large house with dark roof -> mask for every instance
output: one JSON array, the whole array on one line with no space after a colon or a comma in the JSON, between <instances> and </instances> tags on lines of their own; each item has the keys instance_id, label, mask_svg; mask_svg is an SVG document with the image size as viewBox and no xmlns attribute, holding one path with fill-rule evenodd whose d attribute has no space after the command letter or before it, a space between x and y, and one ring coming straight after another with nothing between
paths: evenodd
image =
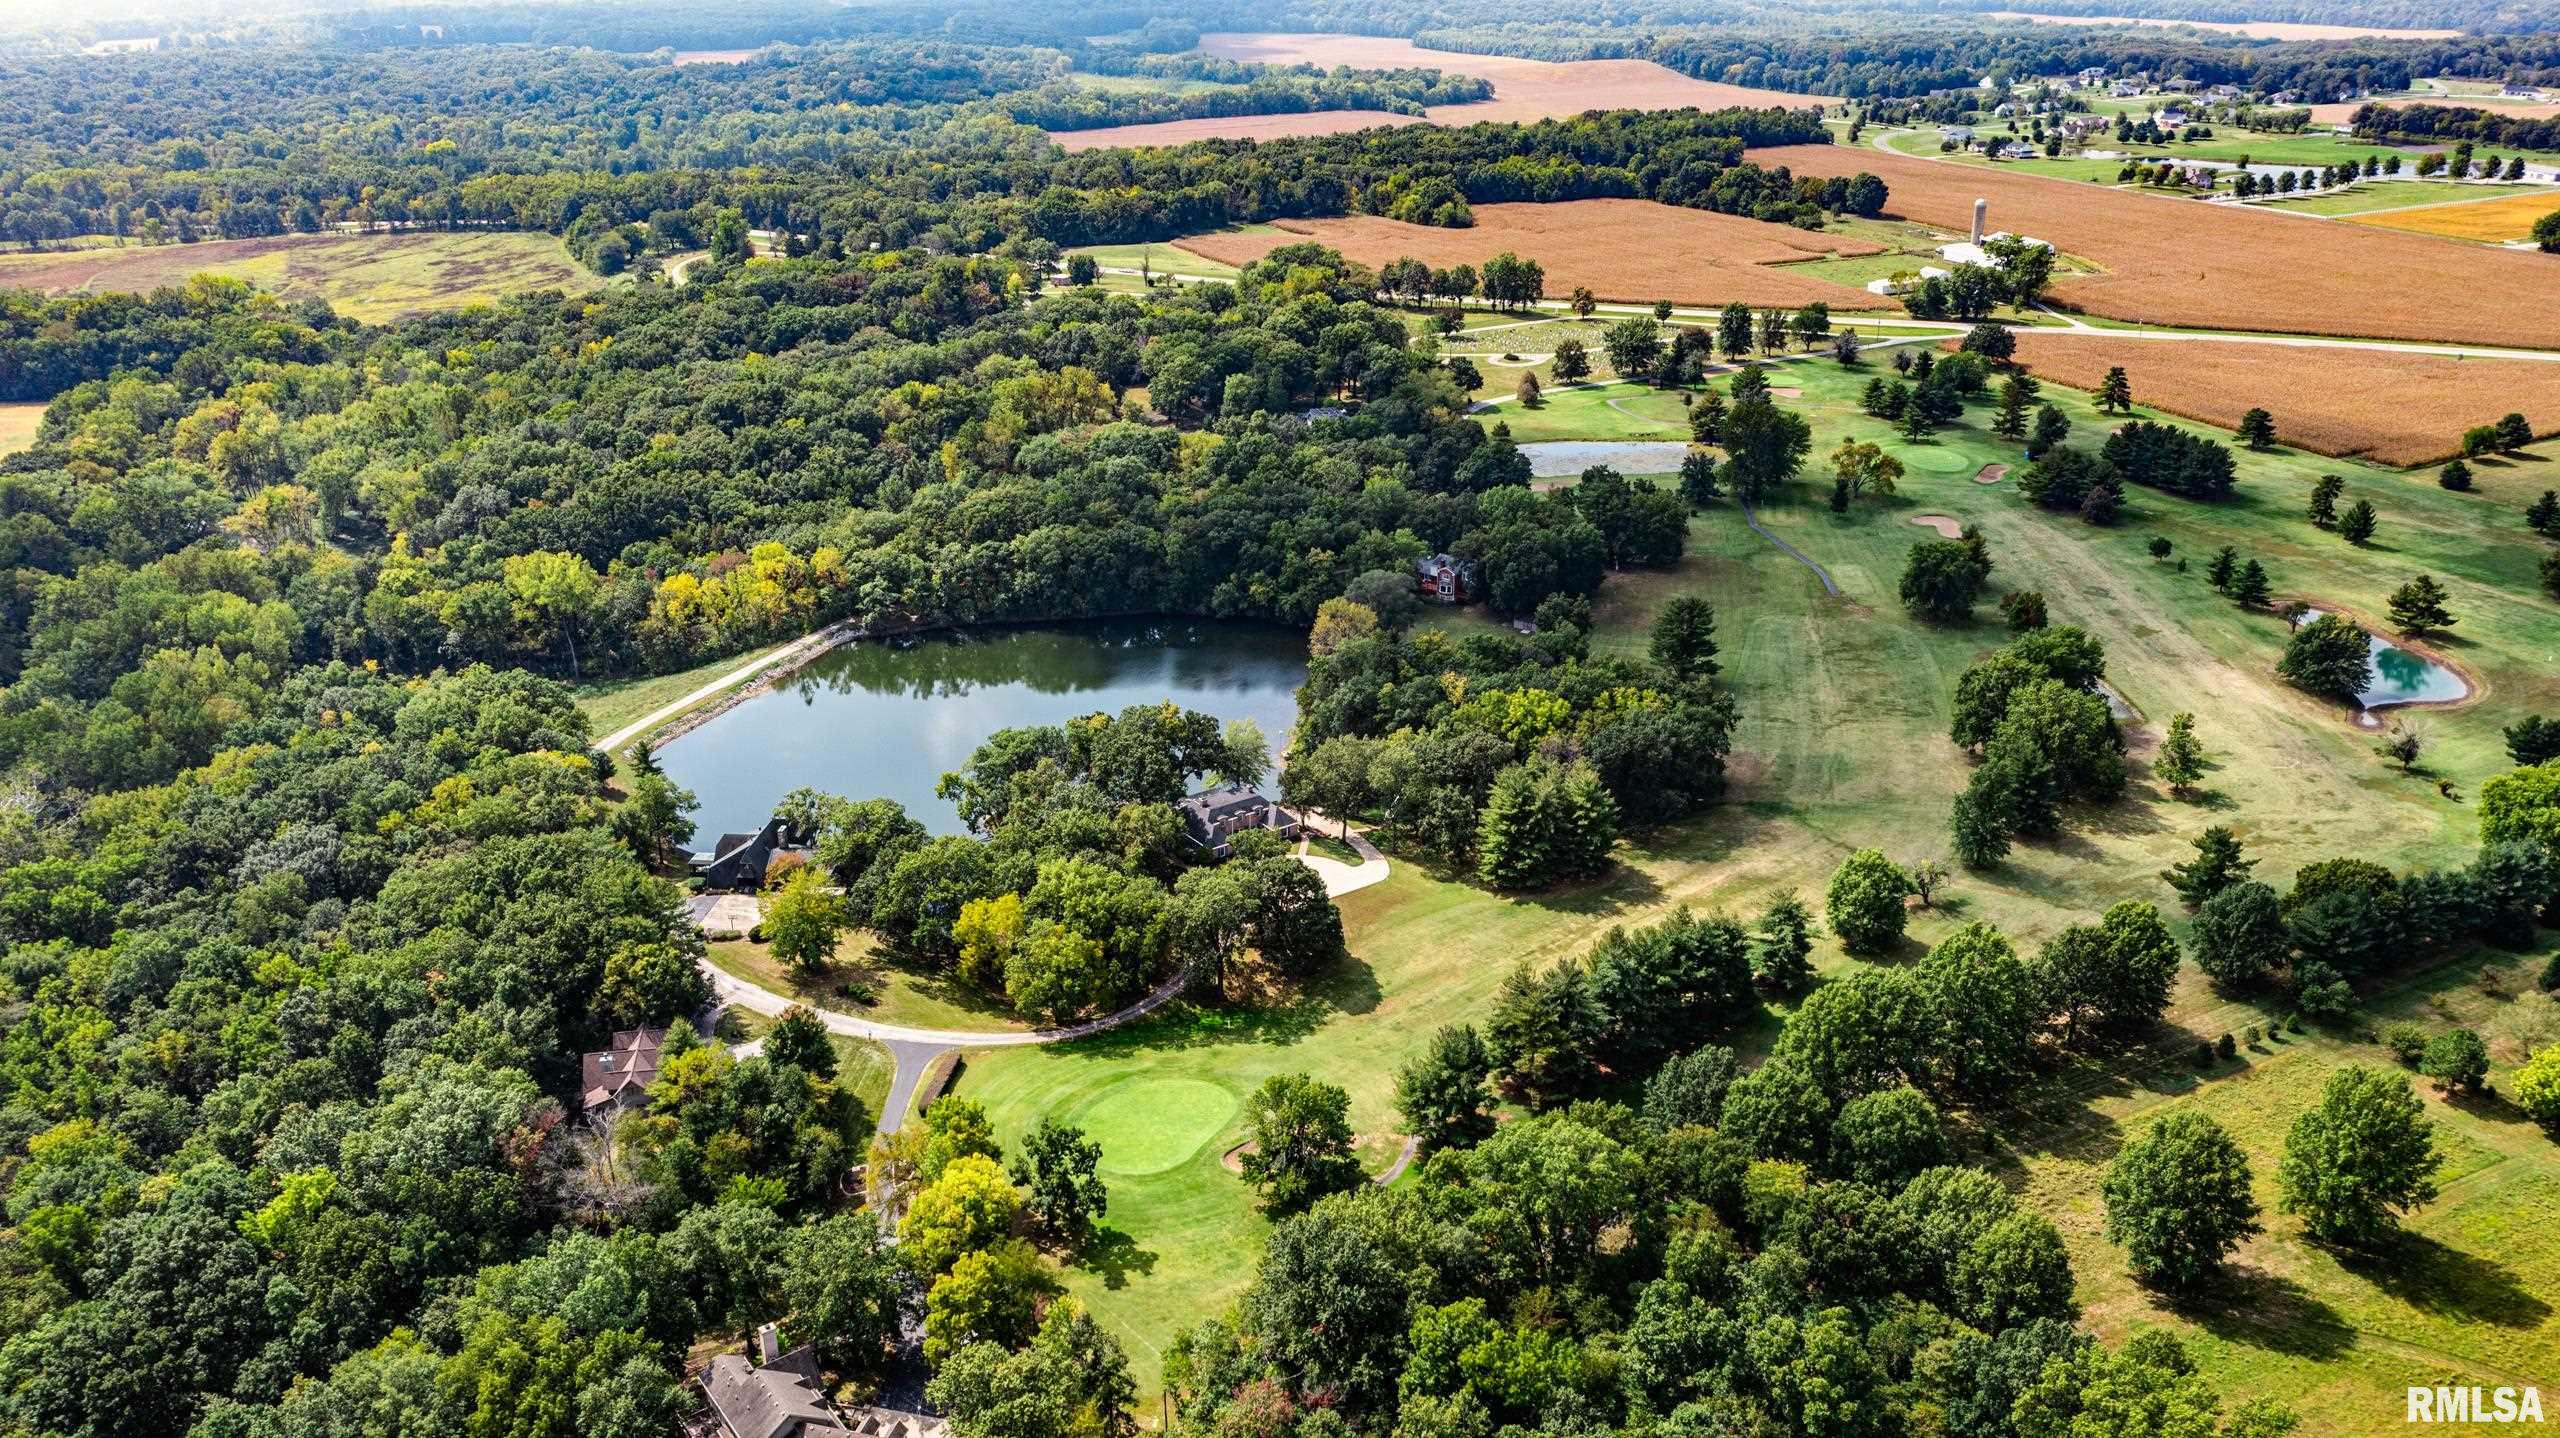
<instances>
[{"instance_id":1,"label":"large house with dark roof","mask_svg":"<svg viewBox=\"0 0 2560 1438\"><path fill-rule=\"evenodd\" d=\"M757 1363L738 1353L713 1357L699 1380L726 1438L948 1438L948 1423L939 1417L874 1407L840 1411L826 1396L814 1352L807 1344L782 1353L774 1324L759 1328L756 1339L763 1362Z\"/></svg>"},{"instance_id":2,"label":"large house with dark roof","mask_svg":"<svg viewBox=\"0 0 2560 1438\"><path fill-rule=\"evenodd\" d=\"M1232 840L1235 834L1251 829L1269 829L1285 839L1296 839L1303 829L1300 818L1251 788L1229 784L1192 794L1175 805L1191 841L1220 859L1233 853Z\"/></svg>"},{"instance_id":3,"label":"large house with dark roof","mask_svg":"<svg viewBox=\"0 0 2560 1438\"><path fill-rule=\"evenodd\" d=\"M1477 566L1472 562L1458 559L1446 552L1415 560L1417 591L1424 600L1456 604L1471 603L1479 597L1480 592Z\"/></svg>"},{"instance_id":4,"label":"large house with dark roof","mask_svg":"<svg viewBox=\"0 0 2560 1438\"><path fill-rule=\"evenodd\" d=\"M728 833L720 835L709 849L692 855L691 866L703 879L705 887L714 890L752 891L761 887L773 854L786 847L783 821L778 817L770 819L754 833Z\"/></svg>"},{"instance_id":5,"label":"large house with dark roof","mask_svg":"<svg viewBox=\"0 0 2560 1438\"><path fill-rule=\"evenodd\" d=\"M581 1108L591 1113L607 1108L630 1108L645 1102L646 1089L656 1080L668 1029L645 1027L615 1032L606 1050L584 1054L582 1063Z\"/></svg>"}]
</instances>

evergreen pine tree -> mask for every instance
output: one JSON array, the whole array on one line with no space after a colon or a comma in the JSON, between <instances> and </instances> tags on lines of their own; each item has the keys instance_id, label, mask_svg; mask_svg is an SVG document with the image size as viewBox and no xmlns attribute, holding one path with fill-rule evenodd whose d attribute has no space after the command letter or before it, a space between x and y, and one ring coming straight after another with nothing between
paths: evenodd
<instances>
[{"instance_id":1,"label":"evergreen pine tree","mask_svg":"<svg viewBox=\"0 0 2560 1438\"><path fill-rule=\"evenodd\" d=\"M2191 908L2199 905L2235 884L2246 881L2256 861L2245 858L2241 843L2227 826L2217 825L2207 828L2194 842L2196 857L2163 871L2161 875Z\"/></svg>"},{"instance_id":2,"label":"evergreen pine tree","mask_svg":"<svg viewBox=\"0 0 2560 1438\"><path fill-rule=\"evenodd\" d=\"M1801 993L1813 977L1809 961L1814 919L1808 908L1791 889L1774 898L1755 924L1754 964L1761 980L1781 994Z\"/></svg>"},{"instance_id":3,"label":"evergreen pine tree","mask_svg":"<svg viewBox=\"0 0 2560 1438\"><path fill-rule=\"evenodd\" d=\"M2123 366L2110 367L2104 378L2099 395L2099 408L2109 414L2128 412L2133 402L2129 379Z\"/></svg>"},{"instance_id":4,"label":"evergreen pine tree","mask_svg":"<svg viewBox=\"0 0 2560 1438\"><path fill-rule=\"evenodd\" d=\"M2333 528L2337 522L2336 502L2344 490L2344 480L2338 475L2324 475L2316 483L2310 498L2308 514L2315 526L2324 530Z\"/></svg>"},{"instance_id":5,"label":"evergreen pine tree","mask_svg":"<svg viewBox=\"0 0 2560 1438\"><path fill-rule=\"evenodd\" d=\"M2224 545L2209 563L2207 576L2213 587L2220 592L2229 592L2237 571L2238 559L2235 548Z\"/></svg>"},{"instance_id":6,"label":"evergreen pine tree","mask_svg":"<svg viewBox=\"0 0 2560 1438\"><path fill-rule=\"evenodd\" d=\"M2172 793L2184 797L2203 774L2204 751L2194 732L2194 715L2181 711L2173 716L2152 766L2154 775L2169 785Z\"/></svg>"},{"instance_id":7,"label":"evergreen pine tree","mask_svg":"<svg viewBox=\"0 0 2560 1438\"><path fill-rule=\"evenodd\" d=\"M2448 591L2431 574L2420 574L2398 588L2391 596L2388 613L2390 622L2404 634L2446 629L2456 622L2447 605Z\"/></svg>"},{"instance_id":8,"label":"evergreen pine tree","mask_svg":"<svg viewBox=\"0 0 2560 1438\"><path fill-rule=\"evenodd\" d=\"M2255 609L2264 606L2272 596L2271 581L2258 560L2252 558L2242 566L2231 587L2231 595L2242 607Z\"/></svg>"},{"instance_id":9,"label":"evergreen pine tree","mask_svg":"<svg viewBox=\"0 0 2560 1438\"><path fill-rule=\"evenodd\" d=\"M2372 538L2377 527L2376 511L2370 501L2359 499L2340 518L2340 532L2349 542L2361 546Z\"/></svg>"}]
</instances>

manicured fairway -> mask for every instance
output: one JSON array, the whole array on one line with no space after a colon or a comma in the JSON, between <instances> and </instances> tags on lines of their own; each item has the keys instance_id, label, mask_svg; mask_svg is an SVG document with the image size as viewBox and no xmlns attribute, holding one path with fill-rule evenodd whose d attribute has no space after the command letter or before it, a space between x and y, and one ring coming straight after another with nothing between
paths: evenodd
<instances>
[{"instance_id":1,"label":"manicured fairway","mask_svg":"<svg viewBox=\"0 0 2560 1438\"><path fill-rule=\"evenodd\" d=\"M2270 883L2319 858L2355 853L2403 867L2465 863L2477 837L2468 795L2506 765L2497 729L2519 712L2560 712L2560 610L2535 596L2531 571L2545 546L2524 532L2519 511L2560 469L2541 455L2483 466L2477 491L2453 495L2425 477L2294 452L2241 455L2242 497L2206 507L2136 490L2123 524L2104 530L2030 508L2010 484L1974 484L1981 464L2021 462L1976 404L1962 425L1915 445L1853 407L1882 358L1852 373L1822 359L1773 371L1816 425L1815 460L1847 437L1880 442L1909 467L1898 498L1834 516L1810 473L1760 521L1829 569L1847 592L1835 600L1724 503L1699 514L1678 570L1613 575L1595 607L1599 648L1639 652L1650 617L1671 595L1697 591L1715 603L1723 669L1741 707L1729 803L1695 823L1632 837L1617 873L1591 887L1507 899L1399 861L1390 881L1342 901L1353 961L1280 1012L1176 1013L1093 1042L973 1056L960 1091L986 1103L1008 1144L1045 1115L1131 1125L1115 1086L1164 1093L1165 1144L1106 1141L1110 1241L1068 1283L1128 1346L1147 1384L1176 1332L1220 1311L1246 1286L1267 1223L1220 1157L1239 1123L1150 1174L1121 1170L1181 1148L1214 1102L1192 1085L1243 1095L1270 1073L1305 1072L1344 1086L1373 1172L1392 1155L1394 1075L1442 1024L1481 1018L1505 970L1585 951L1610 924L1648 922L1679 904L1749 911L1787 886L1812 896L1849 850L1873 843L1903 861L1946 855L1946 811L1968 768L1943 735L1956 675L2005 636L1988 606L1972 625L1924 627L1903 615L1893 589L1923 513L1980 524L1997 561L1995 587L2041 589L2057 622L2082 624L2108 644L2110 680L2140 712L2131 795L2074 817L2061 839L2022 847L2000 871L1959 877L1939 909L1912 916L1919 945L1974 919L2001 925L2026 948L2124 898L2159 902L2175 927L2186 919L2158 875L2207 823L2233 825ZM2552 1293L2560 1203L2547 1142L2501 1111L2434 1105L2462 1178L2416 1220L2426 1258L2349 1265L2303 1243L2295 1220L2273 1217L2244 1274L2252 1289L2221 1307L2171 1311L2135 1290L2095 1230L2095 1167L2163 1105L2190 1099L2241 1117L2263 1182L2288 1125L2336 1062L2385 1058L2357 1029L2271 1044L2200 1088L2186 1058L2195 1043L2278 1015L2218 996L2188 971L2154 1051L2053 1076L1983 1122L2000 1172L2065 1229L2092 1321L2112 1337L2164 1323L2197 1340L2199 1361L2226 1387L2293 1398L2320 1432L2365 1431L2415 1381L2497 1382L2497 1372L2560 1376L2560 1324L2533 1294ZM2340 710L2273 681L2284 621L2235 608L2204 583L2203 562L2225 542L2265 562L2279 591L2379 615L2390 588L2423 568L2451 586L2462 621L2443 649L2486 687L2480 701L2420 717L2429 745L2418 775L2400 775ZM2495 999L2471 987L2481 959L2452 961L2373 1001L2369 1017L2480 1026L2503 1067L2553 1035L2547 998ZM2141 762L2168 714L2190 710L2215 765L2197 801L2171 800ZM2381 512L2377 542L2361 550L2299 518L2312 482L2330 471ZM2101 423L2082 394L2046 386L2091 443ZM2541 957L2495 958L2510 993L2528 988ZM1749 1057L1775 1032L1774 1013L1736 1040ZM1577 400L1579 414L1591 439L1614 410ZM1816 960L1829 973L1851 964L1826 940ZM2173 541L2168 563L2144 553L2153 534ZM1451 628L1486 628L1481 613L1456 611Z\"/></svg>"}]
</instances>

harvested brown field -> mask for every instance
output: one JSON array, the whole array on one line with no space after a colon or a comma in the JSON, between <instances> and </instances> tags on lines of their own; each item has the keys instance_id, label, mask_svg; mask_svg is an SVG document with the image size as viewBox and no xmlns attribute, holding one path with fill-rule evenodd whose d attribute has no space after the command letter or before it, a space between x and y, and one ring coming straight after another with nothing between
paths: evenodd
<instances>
[{"instance_id":1,"label":"harvested brown field","mask_svg":"<svg viewBox=\"0 0 2560 1438\"><path fill-rule=\"evenodd\" d=\"M1597 199L1546 204L1494 204L1475 208L1476 225L1461 229L1419 226L1372 216L1280 221L1273 231L1211 234L1177 240L1177 247L1226 264L1250 264L1279 246L1313 240L1373 268L1406 256L1436 267L1476 264L1506 250L1541 263L1550 298L1587 286L1601 299L1796 306L1820 300L1838 307L1864 308L1875 301L1862 290L1789 271L1783 264L1829 256L1880 253L1879 247L1864 241L1739 217L1633 199Z\"/></svg>"},{"instance_id":2,"label":"harvested brown field","mask_svg":"<svg viewBox=\"0 0 2560 1438\"><path fill-rule=\"evenodd\" d=\"M2350 122L2358 110L2368 103L2397 107L2416 106L2445 106L2477 109L2496 115L2518 118L2545 119L2560 116L2560 104L2502 104L2493 97L2455 96L2393 97L2367 101L2339 102L2308 107L2312 125L2342 125Z\"/></svg>"},{"instance_id":3,"label":"harvested brown field","mask_svg":"<svg viewBox=\"0 0 2560 1438\"><path fill-rule=\"evenodd\" d=\"M2024 20L2039 24L2095 26L2183 27L2264 39L2293 40L2341 40L2363 38L2414 40L2459 38L2464 32L2451 29L2405 29L2270 21L2218 22L2149 17L2051 15L2011 11L1987 11L1985 17Z\"/></svg>"},{"instance_id":4,"label":"harvested brown field","mask_svg":"<svg viewBox=\"0 0 2560 1438\"><path fill-rule=\"evenodd\" d=\"M1751 159L1819 177L1875 172L1889 185L1887 213L1960 232L1969 227L1976 197L1988 198L1990 226L2046 240L2104 272L2059 277L2049 291L2055 302L2112 318L2155 324L2560 349L2560 266L2541 254L2478 247L2422 235L2150 194L1835 145L1805 145L1754 150Z\"/></svg>"},{"instance_id":5,"label":"harvested brown field","mask_svg":"<svg viewBox=\"0 0 2560 1438\"><path fill-rule=\"evenodd\" d=\"M2042 378L2094 391L2110 366L2124 366L2138 403L2229 429L2251 407L2264 407L2274 416L2280 443L2330 455L2361 456L2394 465L2422 464L2457 452L2462 430L2510 411L2523 411L2541 432L2560 429L2560 362L2449 357L2401 351L2267 345L2209 340L2138 340L2110 336L2019 330L2016 357Z\"/></svg>"},{"instance_id":6,"label":"harvested brown field","mask_svg":"<svg viewBox=\"0 0 2560 1438\"><path fill-rule=\"evenodd\" d=\"M2344 217L2356 223L2468 241L2493 244L2527 239L2535 222L2545 215L2560 211L2560 192L2542 191L2499 198L2385 210Z\"/></svg>"},{"instance_id":7,"label":"harvested brown field","mask_svg":"<svg viewBox=\"0 0 2560 1438\"><path fill-rule=\"evenodd\" d=\"M1365 69L1430 68L1491 81L1495 98L1472 104L1433 107L1426 111L1428 122L1446 125L1527 121L1579 114L1587 110L1822 106L1834 98L1767 90L1692 79L1645 60L1557 62L1422 49L1408 40L1345 35L1224 33L1203 35L1201 51L1224 59ZM1177 144L1208 138L1258 139L1339 133L1416 120L1372 109L1188 120L1052 133L1052 138L1072 152L1095 148Z\"/></svg>"}]
</instances>

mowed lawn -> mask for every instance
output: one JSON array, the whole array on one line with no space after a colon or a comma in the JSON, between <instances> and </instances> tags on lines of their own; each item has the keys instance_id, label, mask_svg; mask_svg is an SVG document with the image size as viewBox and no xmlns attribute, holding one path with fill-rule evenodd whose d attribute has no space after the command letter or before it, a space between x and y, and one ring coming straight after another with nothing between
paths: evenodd
<instances>
[{"instance_id":1,"label":"mowed lawn","mask_svg":"<svg viewBox=\"0 0 2560 1438\"><path fill-rule=\"evenodd\" d=\"M2156 901L2180 930L2187 918L2158 876L2208 823L2233 825L2269 882L2339 853L2410 867L2463 864L2477 841L2469 795L2506 765L2497 729L2519 713L2560 711L2560 614L2532 595L2540 544L2522 529L2520 509L2560 474L2548 456L2484 466L2478 491L2452 495L2421 476L2295 453L2242 454L2243 497L2211 508L2135 491L2124 523L2104 531L2028 508L2007 483L1975 483L1984 462L2020 463L1977 404L1962 427L1912 445L1851 403L1881 359L1853 373L1821 360L1773 371L1816 425L1816 459L1847 436L1882 442L1909 466L1899 498L1835 517L1811 473L1761 521L1827 567L1846 592L1836 600L1722 503L1698 516L1680 569L1612 576L1596 607L1601 648L1638 651L1651 615L1673 594L1702 592L1716 603L1724 669L1741 705L1729 803L1694 823L1631 837L1613 877L1570 892L1504 898L1399 861L1390 881L1342 900L1353 961L1280 1012L1185 1012L1084 1044L973 1056L959 1090L987 1104L1008 1144L1044 1116L1094 1122L1112 1198L1103 1262L1070 1272L1069 1284L1123 1340L1150 1385L1171 1338L1242 1293L1267 1224L1220 1155L1242 1136L1241 1101L1268 1074L1302 1071L1345 1086L1373 1173L1394 1151L1393 1076L1441 1024L1480 1019L1507 968L1585 952L1611 924L1650 922L1679 904L1750 912L1783 887L1815 897L1842 856L1871 844L1904 861L1946 856L1946 813L1968 770L1943 733L1957 674L2006 637L1988 604L1974 624L1933 629L1903 615L1894 588L1922 514L1980 523L1998 563L1994 587L2041 589L2057 622L2082 624L2108 643L2111 680L2139 711L2132 792L1987 875L1960 875L1938 910L1914 912L1912 952L1976 918L2000 925L2027 947L2123 898ZM2199 1358L2235 1392L2277 1391L2318 1415L2304 1431L2368 1431L2398 1414L2404 1383L2560 1375L2560 1324L2522 1292L2560 1293L2548 1234L2560 1219L2560 1154L2493 1104L2439 1113L2461 1178L2415 1224L2438 1248L2350 1266L2307 1246L2287 1218L2248 1257L2285 1280L2182 1313L2142 1299L2093 1227L2094 1165L2162 1104L2193 1100L2231 1111L2268 1182L2285 1129L2336 1063L2382 1056L2348 1032L2293 1040L2195 1087L2192 1045L2280 1015L2219 997L2187 973L2160 1043L2123 1061L2053 1076L2015 1110L1981 1116L2003 1174L2066 1229L2092 1319L2113 1336L2159 1322L2201 1339ZM2340 710L2274 682L2284 621L2235 609L2203 581L2203 563L2224 542L2262 559L2280 591L2379 615L2391 587L2424 568L2450 585L2462 621L2442 649L2486 687L2481 700L2418 718L2429 745L2416 776L2397 773ZM2482 960L2458 958L2374 1002L2369 1016L2480 1023L2506 1068L2551 1034L2548 998L2493 999L2468 988ZM2140 760L2170 713L2190 710L2216 765L2198 801L2174 801L2149 779ZM2332 471L2381 512L2376 544L2360 550L2298 518L2312 482ZM2099 424L2084 396L2047 386L2091 442ZM1756 1054L1776 1028L1770 1014L1737 1041ZM2542 959L2498 960L2513 989ZM1852 963L1826 941L1816 958L1833 973ZM1598 406L1583 437L1617 438ZM2155 533L2174 543L2167 564L2144 552Z\"/></svg>"},{"instance_id":2,"label":"mowed lawn","mask_svg":"<svg viewBox=\"0 0 2560 1438\"><path fill-rule=\"evenodd\" d=\"M412 314L456 309L535 289L592 290L605 281L574 261L557 236L499 231L453 232L410 231L384 234L305 236L0 255L0 284L52 293L147 292L206 272L241 279L289 299L322 298L343 314L369 322L388 322Z\"/></svg>"}]
</instances>

